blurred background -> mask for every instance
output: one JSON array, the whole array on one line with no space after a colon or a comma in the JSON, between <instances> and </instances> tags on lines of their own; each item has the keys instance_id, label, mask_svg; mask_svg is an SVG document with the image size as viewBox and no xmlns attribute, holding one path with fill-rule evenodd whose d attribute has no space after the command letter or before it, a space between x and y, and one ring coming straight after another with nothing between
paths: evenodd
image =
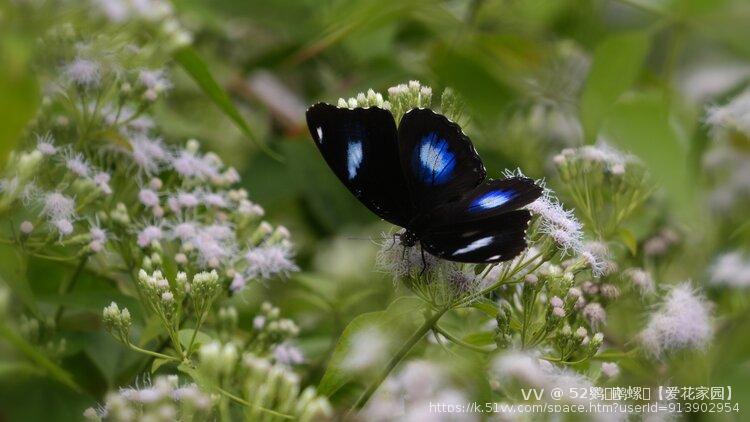
<instances>
[{"instance_id":1,"label":"blurred background","mask_svg":"<svg viewBox=\"0 0 750 422\"><path fill-rule=\"evenodd\" d=\"M317 101L334 102L371 88L384 93L390 86L416 79L438 91L451 86L467 103L465 130L475 143L491 176L498 177L504 169L520 167L529 177L544 178L556 188L551 158L564 148L592 144L601 138L643 159L661 187L655 205L628 225L639 257L653 261L661 283L690 279L708 286L707 268L720 251L746 248L750 239L746 191L726 191L728 174L706 170L704 157L716 144L706 113L710 106L725 104L745 89L750 76L750 2L743 0L406 0L394 1L372 0L174 0L175 13L193 37L193 46L250 127L254 137L279 155L279 160L264 152L177 66L171 75L174 86L168 97L155 104L155 119L166 139L197 138L239 171L251 198L265 207L266 218L291 230L301 271L288 280L255 285L236 302L251 309L267 298L301 326L300 345L307 357L305 382L314 383L320 378L333 344L346 323L359 313L382 309L396 293L390 278L373 269L378 239L389 228L352 198L325 165L310 139L303 116L306 108ZM13 148L44 96L37 38L52 25L44 11L52 2L41 0L2 0L0 13L0 139L3 155ZM670 367L669 377L677 384L733 385L737 399L750 406L750 345L744 324L750 320L746 291L712 289L709 296L724 313L721 330L708 354L688 357ZM0 366L0 420L39 416L41 408L73 421L96 395L117 384L118 357L91 354L74 346L67 362L98 379L90 389L92 396L76 396L40 379ZM643 247L658 229L667 226L681 234L680 244L658 256L643 258ZM638 323L625 303L611 312L610 335L626 342ZM646 371L634 368L628 378L636 385L663 368L656 365ZM732 146L745 153L750 149L747 136L732 136ZM101 335L102 349L113 352L118 346Z\"/></svg>"}]
</instances>

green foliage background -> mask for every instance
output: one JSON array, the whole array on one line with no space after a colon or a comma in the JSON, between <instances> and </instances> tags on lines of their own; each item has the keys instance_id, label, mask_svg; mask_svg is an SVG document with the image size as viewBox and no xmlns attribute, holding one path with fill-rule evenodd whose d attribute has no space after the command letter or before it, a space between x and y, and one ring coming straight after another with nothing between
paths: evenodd
<instances>
[{"instance_id":1,"label":"green foliage background","mask_svg":"<svg viewBox=\"0 0 750 422\"><path fill-rule=\"evenodd\" d=\"M388 277L373 270L375 247L368 239L386 229L339 185L310 142L304 120L304 107L280 111L254 91L248 80L266 71L303 106L319 101L332 102L370 88L378 90L414 78L434 88L453 87L465 98L471 119L466 129L479 149L491 176L499 176L502 169L520 166L532 177L544 176L553 150L530 133L511 132L509 121L543 99L561 99L581 118L584 142L592 143L602 135L644 160L663 188L659 194L669 205L661 216L638 216L629 226L636 254L651 221L669 219L691 234L657 279L665 284L690 278L699 284L706 282L705 267L716 251L749 244L748 220L716 220L708 214L700 192L706 182L697 163L710 140L702 121L705 104L688 98L681 82L693 66L750 61L750 3L743 0L511 0L436 1L328 0L186 0L173 3L182 21L195 35L194 49L181 51L173 58L183 69L174 74L175 88L157 107L157 120L168 138L198 137L240 170L251 197L266 208L269 220L289 226L298 247L298 262L303 271L289 280L254 286L235 301L245 325L262 300L270 299L303 328L300 343L307 356L305 383L318 384L339 334L354 317L366 312L382 311L396 294ZM86 272L73 292L60 297L57 286L74 269L38 260L25 261L7 247L0 247L0 274L32 313L45 314L62 302L76 313L61 330L69 340L63 366L83 390L77 392L47 375L31 351L19 352L10 336L0 343L0 420L77 420L84 408L101 399L105 390L132 382L136 359L100 329L99 313L112 299L126 305L133 300ZM4 0L0 9L0 159L8 155L41 101L42 90L33 63L39 59L34 39L50 25L44 15L29 15ZM724 316L714 345L704 354L682 356L668 366L675 385L731 385L742 406L750 405L750 342L746 333L749 316L746 292L709 292ZM570 97L556 78L556 57L572 48L592 61L582 87ZM643 320L624 304L612 312L609 337L626 343ZM626 367L621 384L644 384L664 366ZM454 318L455 331L468 331L473 321ZM545 86L530 87L529 79L549 79ZM720 102L736 93L741 85L712 100ZM480 374L467 377L467 383L482 383Z\"/></svg>"}]
</instances>

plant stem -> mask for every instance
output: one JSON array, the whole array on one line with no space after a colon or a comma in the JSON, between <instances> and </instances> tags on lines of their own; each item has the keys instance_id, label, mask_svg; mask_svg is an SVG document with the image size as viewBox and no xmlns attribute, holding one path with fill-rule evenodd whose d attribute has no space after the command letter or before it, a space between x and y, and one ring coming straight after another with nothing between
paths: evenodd
<instances>
[{"instance_id":1,"label":"plant stem","mask_svg":"<svg viewBox=\"0 0 750 422\"><path fill-rule=\"evenodd\" d=\"M164 359L172 361L181 362L178 358L160 353L145 349L139 347L132 344L133 343L128 343L128 345L132 350L148 355L158 358Z\"/></svg>"},{"instance_id":2,"label":"plant stem","mask_svg":"<svg viewBox=\"0 0 750 422\"><path fill-rule=\"evenodd\" d=\"M203 322L205 316L207 312L203 309L198 319L196 325L192 334L191 339L187 348L186 353L188 357L191 355L192 348L198 332Z\"/></svg>"},{"instance_id":3,"label":"plant stem","mask_svg":"<svg viewBox=\"0 0 750 422\"><path fill-rule=\"evenodd\" d=\"M66 294L72 290L75 285L78 278L84 269L88 259L88 255L81 258L72 275L69 279L61 285L59 290L59 294L62 295ZM55 323L57 326L63 314L65 309L64 305L60 305L55 315Z\"/></svg>"},{"instance_id":4,"label":"plant stem","mask_svg":"<svg viewBox=\"0 0 750 422\"><path fill-rule=\"evenodd\" d=\"M236 402L246 406L256 408L262 411L281 418L288 419L294 419L293 416L282 413L269 409L256 405L245 400L225 390L220 387L216 387L219 392L226 397Z\"/></svg>"},{"instance_id":5,"label":"plant stem","mask_svg":"<svg viewBox=\"0 0 750 422\"><path fill-rule=\"evenodd\" d=\"M374 380L358 399L354 405L350 408L349 413L354 411L363 407L378 388L391 372L403 359L422 337L429 331L434 328L438 321L449 308L445 308L440 310L424 321L424 322L417 330L404 344L392 358L384 369Z\"/></svg>"},{"instance_id":6,"label":"plant stem","mask_svg":"<svg viewBox=\"0 0 750 422\"><path fill-rule=\"evenodd\" d=\"M494 349L489 349L479 346L473 345L462 340L440 327L439 325L435 324L434 329L439 333L445 337L452 342L458 345L473 351L481 353L491 353Z\"/></svg>"},{"instance_id":7,"label":"plant stem","mask_svg":"<svg viewBox=\"0 0 750 422\"><path fill-rule=\"evenodd\" d=\"M6 325L0 321L0 338L3 338L21 352L28 358L40 367L44 369L50 376L59 382L77 392L82 393L83 389L75 382L71 374L67 371L50 360L44 355L38 351L36 347L29 343L22 337L17 334Z\"/></svg>"}]
</instances>

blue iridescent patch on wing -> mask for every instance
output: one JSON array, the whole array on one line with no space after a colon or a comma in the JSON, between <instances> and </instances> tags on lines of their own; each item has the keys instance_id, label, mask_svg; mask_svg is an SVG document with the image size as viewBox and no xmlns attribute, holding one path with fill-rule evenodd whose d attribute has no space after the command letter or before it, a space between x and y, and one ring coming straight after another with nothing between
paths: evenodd
<instances>
[{"instance_id":1,"label":"blue iridescent patch on wing","mask_svg":"<svg viewBox=\"0 0 750 422\"><path fill-rule=\"evenodd\" d=\"M491 190L476 198L469 206L469 211L473 212L477 212L489 210L496 208L510 201L516 194L516 192L511 190Z\"/></svg>"},{"instance_id":2,"label":"blue iridescent patch on wing","mask_svg":"<svg viewBox=\"0 0 750 422\"><path fill-rule=\"evenodd\" d=\"M449 144L446 140L439 137L437 132L432 132L423 137L417 147L414 151L412 159L412 166L415 173L419 180L428 185L439 185L447 182L451 177L456 164L455 154L449 151Z\"/></svg>"},{"instance_id":3,"label":"blue iridescent patch on wing","mask_svg":"<svg viewBox=\"0 0 750 422\"><path fill-rule=\"evenodd\" d=\"M354 179L356 176L363 159L362 141L357 140L353 140L348 143L347 152L347 167L349 181L350 180Z\"/></svg>"}]
</instances>

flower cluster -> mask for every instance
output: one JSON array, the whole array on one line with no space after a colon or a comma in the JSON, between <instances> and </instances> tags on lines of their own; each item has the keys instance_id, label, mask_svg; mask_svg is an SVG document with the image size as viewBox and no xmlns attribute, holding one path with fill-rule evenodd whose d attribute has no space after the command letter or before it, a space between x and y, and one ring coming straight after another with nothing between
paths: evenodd
<instances>
[{"instance_id":1,"label":"flower cluster","mask_svg":"<svg viewBox=\"0 0 750 422\"><path fill-rule=\"evenodd\" d=\"M200 346L196 370L206 379L211 381L225 397L246 405L245 414L248 421L283 415L287 418L305 421L327 420L333 415L328 400L317 395L313 386L300 391L300 378L284 364L274 364L269 360L248 352L241 354L238 347L232 342L224 343L212 342ZM227 389L239 391L239 397L227 391Z\"/></svg>"},{"instance_id":2,"label":"flower cluster","mask_svg":"<svg viewBox=\"0 0 750 422\"><path fill-rule=\"evenodd\" d=\"M381 388L359 415L364 420L380 422L385 421L442 420L474 420L472 416L466 418L455 419L455 414L448 419L441 418L440 412L430 412L430 403L438 403L454 406L466 406L469 402L467 395L455 386L451 385L450 377L442 367L432 362L420 360L409 361L399 372L389 377Z\"/></svg>"},{"instance_id":3,"label":"flower cluster","mask_svg":"<svg viewBox=\"0 0 750 422\"><path fill-rule=\"evenodd\" d=\"M422 85L419 81L413 80L406 83L390 87L387 92L387 100L382 94L371 89L364 93L360 93L348 99L340 98L338 102L338 107L353 109L359 107L363 108L376 106L390 111L398 123L404 114L413 108L429 108L432 104L432 87ZM451 89L447 89L442 92L440 108L442 114L458 123L462 117L463 104L459 97Z\"/></svg>"},{"instance_id":4,"label":"flower cluster","mask_svg":"<svg viewBox=\"0 0 750 422\"><path fill-rule=\"evenodd\" d=\"M259 356L270 355L275 362L286 365L300 364L304 362L304 357L301 351L291 342L299 333L299 329L292 319L280 318L280 309L265 301L261 306L260 313L253 318L251 331L247 342L250 351Z\"/></svg>"},{"instance_id":5,"label":"flower cluster","mask_svg":"<svg viewBox=\"0 0 750 422\"><path fill-rule=\"evenodd\" d=\"M116 24L120 24L128 22L138 22L143 27L151 29L160 38L164 38L175 47L180 47L192 43L192 35L183 26L175 16L172 4L165 0L90 0L94 10L100 14L109 21Z\"/></svg>"},{"instance_id":6,"label":"flower cluster","mask_svg":"<svg viewBox=\"0 0 750 422\"><path fill-rule=\"evenodd\" d=\"M730 216L729 222L744 220L744 212L750 199L750 154L747 149L750 144L750 90L746 90L725 105L708 107L705 121L709 126L713 140L703 158L703 166L711 188L707 197L707 205L724 220Z\"/></svg>"},{"instance_id":7,"label":"flower cluster","mask_svg":"<svg viewBox=\"0 0 750 422\"><path fill-rule=\"evenodd\" d=\"M112 268L149 266L150 256L163 250L177 251L167 256L182 270L193 274L206 270L216 270L222 280L231 280L231 289L238 292L251 280L266 280L296 271L289 231L262 221L263 208L249 199L246 190L236 187L241 178L235 169L225 165L215 153L202 152L199 141L190 139L181 145L170 144L160 136L149 112L153 103L171 88L167 70L152 64L129 68L125 63L155 63L156 59L147 52L134 47L118 53L104 52L102 47L93 43L80 43L60 70L60 74L29 134L28 147L12 153L0 182L0 212L16 225L13 241L33 255L52 256L58 260L87 260L87 264L109 272Z\"/></svg>"},{"instance_id":8,"label":"flower cluster","mask_svg":"<svg viewBox=\"0 0 750 422\"><path fill-rule=\"evenodd\" d=\"M617 150L601 139L597 144L575 148L566 148L552 159L556 167L566 195L570 197L587 224L588 228L592 230L601 238L608 238L620 228L621 224L645 202L654 190L647 172L642 163L635 157Z\"/></svg>"},{"instance_id":9,"label":"flower cluster","mask_svg":"<svg viewBox=\"0 0 750 422\"><path fill-rule=\"evenodd\" d=\"M158 421L209 420L213 416L215 404L210 395L203 391L195 383L180 385L177 375L156 377L152 382L147 382L140 386L123 388L118 391L107 394L102 405L97 408L87 408L83 414L88 421L112 421L153 420Z\"/></svg>"}]
</instances>

